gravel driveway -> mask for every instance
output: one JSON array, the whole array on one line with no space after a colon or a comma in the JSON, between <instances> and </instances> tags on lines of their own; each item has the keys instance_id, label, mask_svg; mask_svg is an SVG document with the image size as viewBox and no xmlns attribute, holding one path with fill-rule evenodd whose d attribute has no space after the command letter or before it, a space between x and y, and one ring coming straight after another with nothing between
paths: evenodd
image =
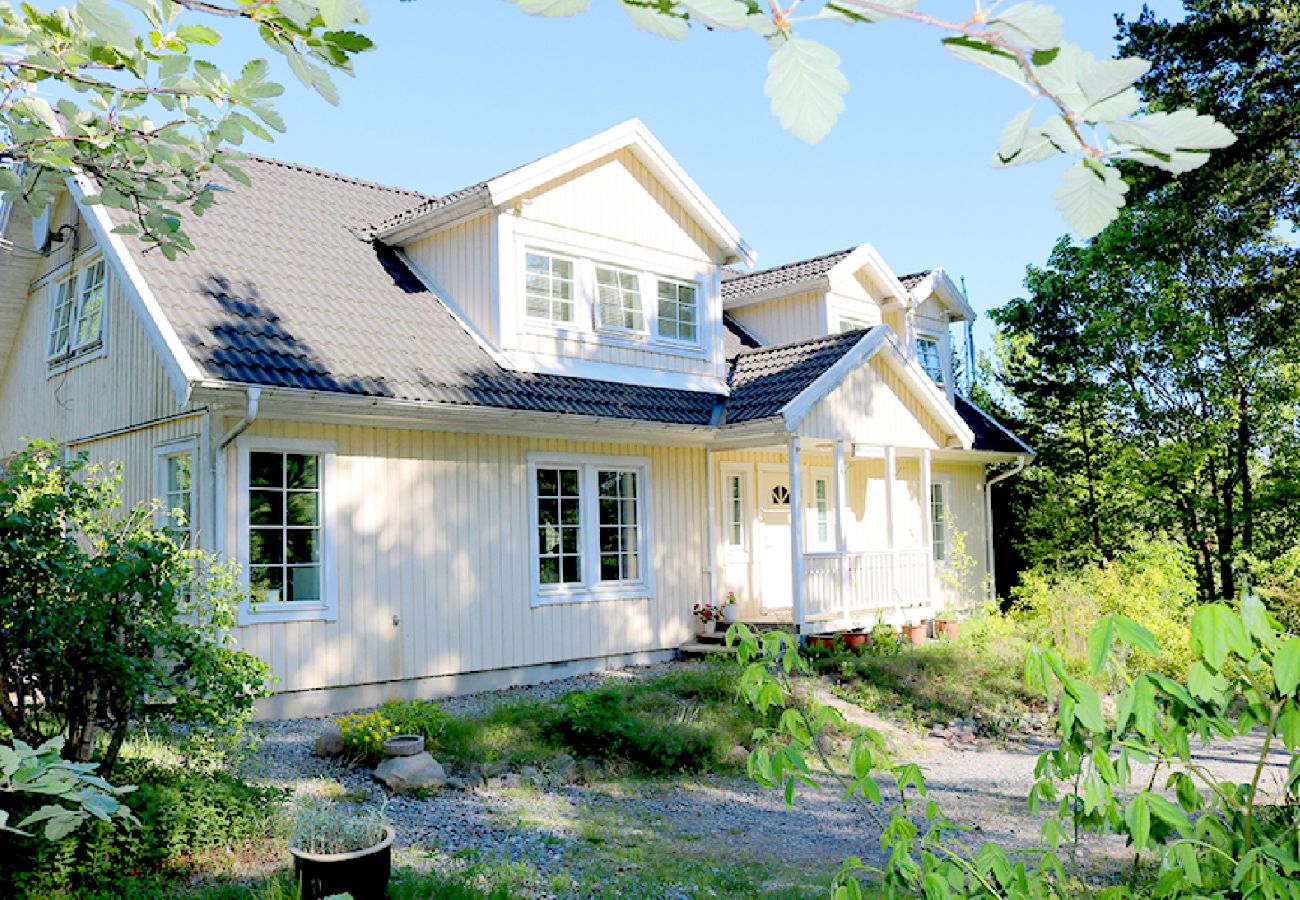
<instances>
[{"instance_id":1,"label":"gravel driveway","mask_svg":"<svg viewBox=\"0 0 1300 900\"><path fill-rule=\"evenodd\" d=\"M778 791L763 790L745 779L707 776L669 781L618 779L606 783L548 789L443 791L427 798L392 797L386 810L397 828L399 853L405 861L447 870L496 859L533 874L527 881L554 886L589 873L601 879L623 858L646 853L705 860L724 854L729 861L776 863L772 877L792 879L833 871L846 856L857 855L869 863L880 863L879 831L859 807L830 788L801 790L793 808L786 808ZM992 840L1010 848L1027 849L1036 846L1039 822L1026 811L1024 799L1033 781L1033 767L1046 742L996 746L984 741L961 751L890 727L897 754L920 764L934 798L948 817L972 827L969 842L973 847ZM258 781L292 788L299 793L340 793L382 802L386 793L370 779L370 771L312 757L310 750L324 720L302 719L268 723L252 776ZM448 711L465 715L508 700L553 698L621 678L653 676L685 663L670 663L617 673L600 673L537 686L443 700ZM1261 746L1257 737L1214 745L1196 754L1200 762L1219 774L1245 781ZM1122 840L1113 837L1085 844L1091 867L1125 857ZM1289 757L1285 751L1272 753L1264 786L1280 784ZM879 724L867 714L852 718Z\"/></svg>"}]
</instances>

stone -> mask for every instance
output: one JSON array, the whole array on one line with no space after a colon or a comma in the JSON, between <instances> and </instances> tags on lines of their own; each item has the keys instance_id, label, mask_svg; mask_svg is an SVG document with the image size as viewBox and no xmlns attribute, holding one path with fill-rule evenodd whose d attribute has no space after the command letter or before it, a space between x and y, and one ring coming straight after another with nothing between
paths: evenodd
<instances>
[{"instance_id":1,"label":"stone","mask_svg":"<svg viewBox=\"0 0 1300 900\"><path fill-rule=\"evenodd\" d=\"M448 778L445 786L450 790L465 791L471 789L472 785L467 779L459 777L453 776Z\"/></svg>"},{"instance_id":2,"label":"stone","mask_svg":"<svg viewBox=\"0 0 1300 900\"><path fill-rule=\"evenodd\" d=\"M577 763L570 755L559 755L552 760L548 767L558 784L575 784L579 779L579 771Z\"/></svg>"},{"instance_id":3,"label":"stone","mask_svg":"<svg viewBox=\"0 0 1300 900\"><path fill-rule=\"evenodd\" d=\"M520 780L523 785L532 787L541 786L545 786L545 780L540 770L535 767L530 765L522 766L519 773Z\"/></svg>"},{"instance_id":4,"label":"stone","mask_svg":"<svg viewBox=\"0 0 1300 900\"><path fill-rule=\"evenodd\" d=\"M441 788L447 783L447 777L442 766L428 752L422 752L415 755L388 758L375 769L374 777L395 793Z\"/></svg>"},{"instance_id":5,"label":"stone","mask_svg":"<svg viewBox=\"0 0 1300 900\"><path fill-rule=\"evenodd\" d=\"M344 737L337 723L330 722L322 731L317 738L312 751L315 756L328 758L340 756L344 751Z\"/></svg>"}]
</instances>

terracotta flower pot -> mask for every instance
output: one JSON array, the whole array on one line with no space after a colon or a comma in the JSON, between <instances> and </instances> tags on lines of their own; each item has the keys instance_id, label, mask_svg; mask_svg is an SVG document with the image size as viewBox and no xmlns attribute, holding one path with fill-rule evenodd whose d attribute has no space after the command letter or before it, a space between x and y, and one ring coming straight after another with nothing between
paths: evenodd
<instances>
[{"instance_id":1,"label":"terracotta flower pot","mask_svg":"<svg viewBox=\"0 0 1300 900\"><path fill-rule=\"evenodd\" d=\"M836 637L827 635L814 635L809 637L809 646L827 649L834 649L836 644Z\"/></svg>"},{"instance_id":2,"label":"terracotta flower pot","mask_svg":"<svg viewBox=\"0 0 1300 900\"><path fill-rule=\"evenodd\" d=\"M375 846L350 853L332 854L313 854L292 847L288 848L294 859L295 878L301 886L301 900L317 900L339 894L349 894L355 898L379 898L385 896L391 873L391 847L396 833L390 825L383 840Z\"/></svg>"},{"instance_id":3,"label":"terracotta flower pot","mask_svg":"<svg viewBox=\"0 0 1300 900\"><path fill-rule=\"evenodd\" d=\"M928 635L928 628L926 622L921 622L908 625L904 627L905 637L914 645L922 645L926 642Z\"/></svg>"},{"instance_id":4,"label":"terracotta flower pot","mask_svg":"<svg viewBox=\"0 0 1300 900\"><path fill-rule=\"evenodd\" d=\"M935 626L936 635L942 639L947 640L955 640L958 636L960 624L958 620L954 619L936 619Z\"/></svg>"},{"instance_id":5,"label":"terracotta flower pot","mask_svg":"<svg viewBox=\"0 0 1300 900\"><path fill-rule=\"evenodd\" d=\"M869 634L862 632L846 632L838 636L847 648L854 651L859 651L868 645L870 637Z\"/></svg>"}]
</instances>

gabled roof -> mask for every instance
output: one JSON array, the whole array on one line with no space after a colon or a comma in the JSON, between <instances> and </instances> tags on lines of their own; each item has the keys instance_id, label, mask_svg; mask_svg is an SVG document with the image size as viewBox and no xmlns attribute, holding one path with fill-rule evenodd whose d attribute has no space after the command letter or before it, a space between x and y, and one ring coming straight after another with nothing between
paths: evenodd
<instances>
[{"instance_id":1,"label":"gabled roof","mask_svg":"<svg viewBox=\"0 0 1300 900\"><path fill-rule=\"evenodd\" d=\"M866 332L854 331L783 345L778 345L743 353L734 360L730 382L732 392L726 403L725 424L731 425L778 416L784 409L862 340Z\"/></svg>"},{"instance_id":2,"label":"gabled roof","mask_svg":"<svg viewBox=\"0 0 1300 900\"><path fill-rule=\"evenodd\" d=\"M899 277L899 281L910 291L922 282L929 275L932 270L925 270L920 272L904 275Z\"/></svg>"},{"instance_id":3,"label":"gabled roof","mask_svg":"<svg viewBox=\"0 0 1300 900\"><path fill-rule=\"evenodd\" d=\"M776 299L804 290L828 290L837 282L850 278L863 269L883 288L886 298L909 304L911 295L870 243L864 243L854 247L754 272L744 272L734 269L724 269L722 279L723 303L732 308L752 303Z\"/></svg>"},{"instance_id":4,"label":"gabled roof","mask_svg":"<svg viewBox=\"0 0 1300 900\"><path fill-rule=\"evenodd\" d=\"M823 276L852 253L855 247L749 273L733 269L725 269L722 276L722 295L724 299L738 298L790 285L805 283Z\"/></svg>"},{"instance_id":5,"label":"gabled roof","mask_svg":"<svg viewBox=\"0 0 1300 900\"><path fill-rule=\"evenodd\" d=\"M430 230L491 208L499 208L550 182L623 149L628 149L644 164L719 246L728 253L727 262L754 263L754 253L734 227L640 120L631 119L579 143L492 178L373 220L365 229L367 234L390 243L401 243Z\"/></svg>"},{"instance_id":6,"label":"gabled roof","mask_svg":"<svg viewBox=\"0 0 1300 900\"><path fill-rule=\"evenodd\" d=\"M936 268L906 276L900 280L910 291L915 303L920 304L933 295L945 308L953 321L973 321L977 316L962 288L952 281L943 268Z\"/></svg>"}]
</instances>

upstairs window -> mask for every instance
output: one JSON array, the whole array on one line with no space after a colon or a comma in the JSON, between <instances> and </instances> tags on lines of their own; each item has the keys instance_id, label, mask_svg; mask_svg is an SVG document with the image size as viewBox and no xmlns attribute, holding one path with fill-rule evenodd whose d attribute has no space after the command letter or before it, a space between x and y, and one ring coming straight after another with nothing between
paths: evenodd
<instances>
[{"instance_id":1,"label":"upstairs window","mask_svg":"<svg viewBox=\"0 0 1300 900\"><path fill-rule=\"evenodd\" d=\"M102 344L103 313L107 284L106 263L101 259L55 283L51 288L49 330L47 346L47 360L53 364L99 348Z\"/></svg>"},{"instance_id":2,"label":"upstairs window","mask_svg":"<svg viewBox=\"0 0 1300 900\"><path fill-rule=\"evenodd\" d=\"M526 256L526 312L529 317L560 323L574 322L574 260L530 251Z\"/></svg>"},{"instance_id":3,"label":"upstairs window","mask_svg":"<svg viewBox=\"0 0 1300 900\"><path fill-rule=\"evenodd\" d=\"M918 362L924 370L936 384L942 387L945 383L944 368L941 354L939 341L933 338L923 337L917 339Z\"/></svg>"},{"instance_id":4,"label":"upstairs window","mask_svg":"<svg viewBox=\"0 0 1300 900\"><path fill-rule=\"evenodd\" d=\"M658 336L671 340L694 343L697 339L698 311L696 290L694 286L660 279L658 283Z\"/></svg>"},{"instance_id":5,"label":"upstairs window","mask_svg":"<svg viewBox=\"0 0 1300 900\"><path fill-rule=\"evenodd\" d=\"M853 331L869 329L870 325L866 321L849 317L843 317L839 319L838 329L839 333L845 333Z\"/></svg>"},{"instance_id":6,"label":"upstairs window","mask_svg":"<svg viewBox=\"0 0 1300 900\"><path fill-rule=\"evenodd\" d=\"M604 329L636 333L645 332L645 321L641 302L640 279L636 272L604 266L596 266L597 302L597 326Z\"/></svg>"}]
</instances>

